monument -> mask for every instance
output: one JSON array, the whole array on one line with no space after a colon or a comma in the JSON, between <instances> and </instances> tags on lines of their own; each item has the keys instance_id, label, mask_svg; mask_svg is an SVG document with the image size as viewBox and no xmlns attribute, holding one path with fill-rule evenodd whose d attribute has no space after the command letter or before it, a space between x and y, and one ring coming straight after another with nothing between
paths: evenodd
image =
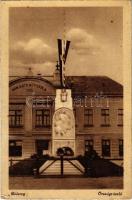
<instances>
[{"instance_id":1,"label":"monument","mask_svg":"<svg viewBox=\"0 0 132 200\"><path fill-rule=\"evenodd\" d=\"M55 157L58 148L63 147L70 147L73 151L75 155L75 120L73 112L72 101L71 94L71 90L69 89L61 90L63 89L57 89L56 91L55 108L55 112L53 118L52 138L52 153ZM65 102L63 98L62 100L62 98L64 92L66 96Z\"/></svg>"},{"instance_id":2,"label":"monument","mask_svg":"<svg viewBox=\"0 0 132 200\"><path fill-rule=\"evenodd\" d=\"M60 176L67 175L77 175L84 174L84 170L83 166L78 162L80 161L73 159L75 158L70 158L70 162L66 157L65 158L64 160L63 156L77 156L75 154L75 120L73 110L73 102L72 98L71 89L66 88L65 75L65 64L69 46L70 45L70 41L65 41L58 39L59 65L57 61L57 76L60 75L59 81L60 83L57 82L56 96L55 101L55 111L53 116L52 127L52 156L54 157L59 156L59 159L54 160L53 158L48 160L40 167L39 172L40 174L45 175L62 175ZM68 153L67 155L63 150L66 149L70 152L72 152L72 155ZM62 152L58 154L58 152Z\"/></svg>"},{"instance_id":3,"label":"monument","mask_svg":"<svg viewBox=\"0 0 132 200\"><path fill-rule=\"evenodd\" d=\"M73 110L73 104L71 94L71 89L66 89L65 76L65 64L67 56L70 43L70 41L66 41L58 39L58 43L59 61L60 81L60 88L58 89L56 89L55 108L55 112L53 117L52 128L52 155L55 156L56 156L57 149L63 147L69 147L74 153L75 156L75 120Z\"/></svg>"}]
</instances>

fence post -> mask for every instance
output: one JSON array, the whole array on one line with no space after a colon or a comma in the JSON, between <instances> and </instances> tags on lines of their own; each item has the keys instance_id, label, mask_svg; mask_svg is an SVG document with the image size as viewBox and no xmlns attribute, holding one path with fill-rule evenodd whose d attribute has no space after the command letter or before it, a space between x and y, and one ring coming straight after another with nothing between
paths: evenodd
<instances>
[{"instance_id":1,"label":"fence post","mask_svg":"<svg viewBox=\"0 0 132 200\"><path fill-rule=\"evenodd\" d=\"M64 172L63 167L63 155L60 156L61 164L61 175L62 177Z\"/></svg>"},{"instance_id":2,"label":"fence post","mask_svg":"<svg viewBox=\"0 0 132 200\"><path fill-rule=\"evenodd\" d=\"M38 174L37 173L37 168L34 168L33 170L34 178L36 178Z\"/></svg>"}]
</instances>

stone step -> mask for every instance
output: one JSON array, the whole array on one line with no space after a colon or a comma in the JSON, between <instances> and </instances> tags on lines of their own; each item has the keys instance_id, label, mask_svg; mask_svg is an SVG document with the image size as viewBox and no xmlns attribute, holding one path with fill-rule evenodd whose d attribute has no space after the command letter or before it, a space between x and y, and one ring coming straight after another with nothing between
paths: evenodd
<instances>
[{"instance_id":1,"label":"stone step","mask_svg":"<svg viewBox=\"0 0 132 200\"><path fill-rule=\"evenodd\" d=\"M47 162L45 163L40 167L39 171L41 175L60 175L61 171L61 164L60 160L58 160L53 162L53 160L47 160L49 161L45 161ZM84 170L83 166L76 160L73 160L69 162L69 161L64 160L64 176L65 174L68 175L79 175L83 174Z\"/></svg>"},{"instance_id":2,"label":"stone step","mask_svg":"<svg viewBox=\"0 0 132 200\"><path fill-rule=\"evenodd\" d=\"M49 160L45 162L39 169L39 173L41 173L43 171L55 161L53 160ZM57 163L55 164L59 166L61 164ZM55 162L57 162L56 160Z\"/></svg>"},{"instance_id":3,"label":"stone step","mask_svg":"<svg viewBox=\"0 0 132 200\"><path fill-rule=\"evenodd\" d=\"M60 161L59 161L47 160L49 161L45 161L47 162L43 164L39 170L39 173L43 175L54 175L52 174L57 175L61 174L60 173Z\"/></svg>"}]
</instances>

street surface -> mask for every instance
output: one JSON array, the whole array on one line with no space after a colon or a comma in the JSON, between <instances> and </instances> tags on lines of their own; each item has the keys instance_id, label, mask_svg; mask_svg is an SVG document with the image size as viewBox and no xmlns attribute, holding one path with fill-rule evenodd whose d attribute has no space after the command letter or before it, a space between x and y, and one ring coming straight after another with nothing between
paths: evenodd
<instances>
[{"instance_id":1,"label":"street surface","mask_svg":"<svg viewBox=\"0 0 132 200\"><path fill-rule=\"evenodd\" d=\"M9 189L51 189L107 189L105 188L112 189L122 189L123 187L123 177L105 177L95 178L73 177L59 178L55 177L53 178L45 177L41 178L27 177L10 177L9 180Z\"/></svg>"}]
</instances>

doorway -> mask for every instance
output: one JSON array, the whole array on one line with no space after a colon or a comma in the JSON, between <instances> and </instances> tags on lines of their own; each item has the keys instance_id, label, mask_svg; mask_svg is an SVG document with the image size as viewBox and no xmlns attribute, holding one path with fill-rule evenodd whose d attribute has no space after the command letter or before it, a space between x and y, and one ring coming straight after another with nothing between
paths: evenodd
<instances>
[{"instance_id":1,"label":"doorway","mask_svg":"<svg viewBox=\"0 0 132 200\"><path fill-rule=\"evenodd\" d=\"M36 153L40 156L44 155L44 151L48 150L49 146L49 140L36 140Z\"/></svg>"}]
</instances>

